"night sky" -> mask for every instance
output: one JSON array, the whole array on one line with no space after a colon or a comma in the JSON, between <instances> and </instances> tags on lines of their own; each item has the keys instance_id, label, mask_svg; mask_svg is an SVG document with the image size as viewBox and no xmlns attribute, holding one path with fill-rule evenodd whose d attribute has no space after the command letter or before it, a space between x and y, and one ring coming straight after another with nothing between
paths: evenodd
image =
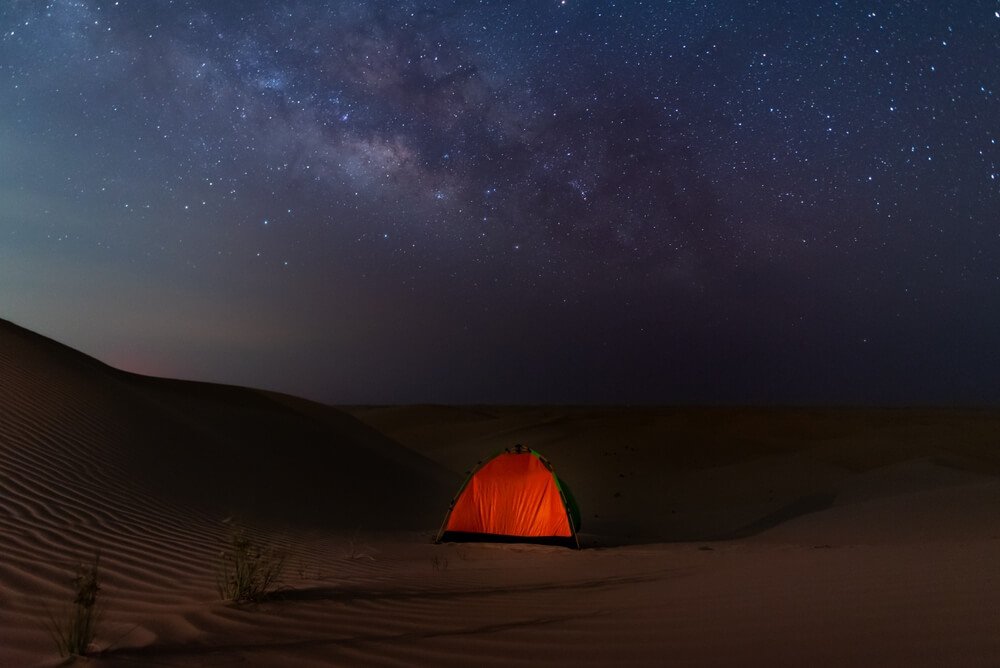
<instances>
[{"instance_id":1,"label":"night sky","mask_svg":"<svg viewBox=\"0 0 1000 668\"><path fill-rule=\"evenodd\" d=\"M3 0L0 4L0 315L134 372L268 387L328 402L834 403L839 404L1000 402L1000 1L923 2L403 1Z\"/></svg>"}]
</instances>

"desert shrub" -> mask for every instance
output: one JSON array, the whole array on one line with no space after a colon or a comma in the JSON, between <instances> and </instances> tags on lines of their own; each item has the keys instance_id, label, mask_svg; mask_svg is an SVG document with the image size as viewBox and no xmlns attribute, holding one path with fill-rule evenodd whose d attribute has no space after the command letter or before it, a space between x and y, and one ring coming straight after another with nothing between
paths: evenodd
<instances>
[{"instance_id":1,"label":"desert shrub","mask_svg":"<svg viewBox=\"0 0 1000 668\"><path fill-rule=\"evenodd\" d=\"M86 653L95 636L98 623L97 595L100 590L99 579L99 555L96 555L92 563L80 565L73 582L75 592L72 607L59 617L50 614L49 624L52 637L61 656L82 655Z\"/></svg>"},{"instance_id":2,"label":"desert shrub","mask_svg":"<svg viewBox=\"0 0 1000 668\"><path fill-rule=\"evenodd\" d=\"M238 602L254 602L262 600L273 591L282 574L286 558L271 547L259 544L242 529L235 529L232 533L228 544L221 554L221 562L217 584L218 593L223 600Z\"/></svg>"}]
</instances>

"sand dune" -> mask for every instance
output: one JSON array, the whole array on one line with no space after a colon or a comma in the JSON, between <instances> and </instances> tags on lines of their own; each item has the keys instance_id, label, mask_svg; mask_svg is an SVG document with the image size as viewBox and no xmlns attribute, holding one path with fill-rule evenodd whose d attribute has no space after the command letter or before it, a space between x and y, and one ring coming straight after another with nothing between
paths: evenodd
<instances>
[{"instance_id":1,"label":"sand dune","mask_svg":"<svg viewBox=\"0 0 1000 668\"><path fill-rule=\"evenodd\" d=\"M76 563L101 551L110 593L119 590L157 605L176 600L189 580L209 599L214 589L214 563L227 530L219 521L234 516L252 527L332 531L415 530L433 526L458 480L438 465L394 443L340 411L288 397L239 388L145 378L124 373L8 323L0 322L0 594L5 604L0 611L0 654L49 645L42 622L57 598L65 599L68 580Z\"/></svg>"},{"instance_id":2,"label":"sand dune","mask_svg":"<svg viewBox=\"0 0 1000 668\"><path fill-rule=\"evenodd\" d=\"M123 373L25 330L0 321L0 666L54 665L60 661L44 627L46 615L68 602L74 565L101 550L104 618L93 663L112 666L299 665L445 666L578 665L1000 665L1000 582L994 573L1000 560L1000 412L987 410L707 409L500 407L367 407L343 411L289 397L246 389L140 377ZM584 551L527 545L429 543L464 472L485 456L518 441L541 450L573 488L584 513ZM289 556L281 590L273 600L250 606L225 605L215 594L216 563L227 528L219 520L234 513Z\"/></svg>"}]
</instances>

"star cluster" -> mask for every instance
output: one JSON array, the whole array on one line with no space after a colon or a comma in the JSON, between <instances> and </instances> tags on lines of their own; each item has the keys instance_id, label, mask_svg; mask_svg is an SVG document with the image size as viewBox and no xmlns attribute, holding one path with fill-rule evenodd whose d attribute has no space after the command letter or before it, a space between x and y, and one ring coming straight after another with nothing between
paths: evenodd
<instances>
[{"instance_id":1,"label":"star cluster","mask_svg":"<svg viewBox=\"0 0 1000 668\"><path fill-rule=\"evenodd\" d=\"M873 402L996 401L1000 306L1000 2L652 2L648 1L448 2L109 0L13 0L0 6L0 313L133 370L274 387L328 401Z\"/></svg>"}]
</instances>

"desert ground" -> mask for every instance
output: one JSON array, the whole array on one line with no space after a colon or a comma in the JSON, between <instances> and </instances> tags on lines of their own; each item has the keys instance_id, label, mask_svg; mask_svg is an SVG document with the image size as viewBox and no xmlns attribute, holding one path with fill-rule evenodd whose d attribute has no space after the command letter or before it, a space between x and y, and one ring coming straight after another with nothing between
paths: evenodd
<instances>
[{"instance_id":1,"label":"desert ground","mask_svg":"<svg viewBox=\"0 0 1000 668\"><path fill-rule=\"evenodd\" d=\"M330 407L266 391L130 375L12 324L0 320L0 666L59 666L61 659L46 626L72 602L76 566L100 553L100 628L84 664L102 666L389 666L669 665L680 666L1000 666L1000 410L961 408L756 408L477 406ZM525 544L433 543L433 537L465 473L479 461L518 442L542 452L571 486L582 510L581 550ZM278 591L264 602L239 605L222 601L216 591L220 554L235 524L286 556Z\"/></svg>"}]
</instances>

